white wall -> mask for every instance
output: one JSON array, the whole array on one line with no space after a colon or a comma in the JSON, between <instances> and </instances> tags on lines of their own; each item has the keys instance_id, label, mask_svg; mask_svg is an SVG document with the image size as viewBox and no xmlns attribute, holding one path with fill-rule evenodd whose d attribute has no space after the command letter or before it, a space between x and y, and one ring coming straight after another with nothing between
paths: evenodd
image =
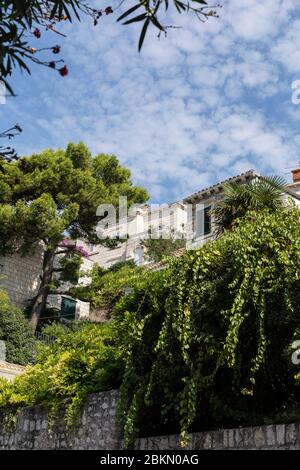
<instances>
[{"instance_id":1,"label":"white wall","mask_svg":"<svg viewBox=\"0 0 300 470\"><path fill-rule=\"evenodd\" d=\"M149 237L148 231L151 227L156 233L162 226L162 235L168 227L175 229L176 232L183 232L186 228L187 216L185 208L180 202L162 207L158 207L151 211L146 207L136 213L135 217L120 221L119 225L121 233L126 233L126 228L130 237L126 240L125 238L116 248L108 248L102 245L95 246L91 257L95 263L102 267L107 268L120 261L136 260L138 250L141 245L141 241ZM117 225L110 227L105 234L108 236L117 232ZM147 263L146 259L142 259L142 264ZM128 227L126 225L128 221Z\"/></svg>"}]
</instances>

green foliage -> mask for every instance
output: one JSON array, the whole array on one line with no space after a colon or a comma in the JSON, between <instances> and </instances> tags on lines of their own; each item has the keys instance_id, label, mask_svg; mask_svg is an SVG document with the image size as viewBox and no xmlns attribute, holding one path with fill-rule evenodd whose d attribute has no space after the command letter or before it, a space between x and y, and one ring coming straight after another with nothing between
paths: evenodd
<instances>
[{"instance_id":1,"label":"green foliage","mask_svg":"<svg viewBox=\"0 0 300 470\"><path fill-rule=\"evenodd\" d=\"M0 381L0 408L10 408L16 410L23 406L41 404L48 408L51 415L54 419L58 412L64 410L67 423L70 427L75 426L82 405L87 395L92 392L111 389L118 387L120 380L121 361L117 352L112 343L113 335L110 325L89 325L85 324L76 331L69 332L63 331L58 332L58 325L56 333L57 339L51 346L42 345L40 349L36 365L28 367L23 375L16 377L12 384L5 381ZM55 332L52 327L51 333Z\"/></svg>"},{"instance_id":2,"label":"green foliage","mask_svg":"<svg viewBox=\"0 0 300 470\"><path fill-rule=\"evenodd\" d=\"M300 310L300 211L293 205L271 213L267 210L248 213L218 239L179 258L169 257L166 270L154 272L124 266L115 272L99 271L94 280L103 296L103 291L111 295L120 288L120 295L113 309L114 321L105 325L79 325L68 331L69 326L53 325L44 329L45 333L57 338L52 346L43 346L36 364L11 384L4 382L0 386L0 407L15 407L37 404L47 404L54 415L62 406L66 407L66 418L69 425L75 422L87 393L120 387L119 417L124 426L126 445L131 446L137 435L150 435L180 432L182 445L187 445L189 431L275 422L286 416L296 416L300 401L299 367L291 362L292 342L299 340ZM127 295L121 295L125 280L132 289Z\"/></svg>"},{"instance_id":3,"label":"green foliage","mask_svg":"<svg viewBox=\"0 0 300 470\"><path fill-rule=\"evenodd\" d=\"M65 256L61 258L59 262L62 269L61 275L60 276L60 280L63 281L68 281L74 284L76 284L77 283L80 276L80 270L82 263L82 256L75 254L70 253Z\"/></svg>"},{"instance_id":4,"label":"green foliage","mask_svg":"<svg viewBox=\"0 0 300 470\"><path fill-rule=\"evenodd\" d=\"M50 67L55 69L57 63L63 60L56 61L52 59L44 60L36 56L36 52L41 52L36 48L31 47L33 37L39 38L43 34L41 30L51 29L55 31L58 24L66 20L71 22L75 18L79 19L79 13L87 14L94 17L93 11L87 6L86 2L79 0L34 0L18 1L6 0L1 2L0 7L0 78L5 81L9 91L13 93L11 88L7 81L7 77L10 77L16 67L23 71L30 73L28 62L31 61L35 63ZM42 50L48 49L53 51L53 46L48 48L42 48ZM59 47L55 53L60 51Z\"/></svg>"},{"instance_id":5,"label":"green foliage","mask_svg":"<svg viewBox=\"0 0 300 470\"><path fill-rule=\"evenodd\" d=\"M117 20L118 21L126 20L121 24L126 25L137 23L143 23L139 39L138 49L141 50L147 32L150 25L158 30L158 38L162 34L167 35L168 30L171 28L177 28L177 26L166 24L164 24L165 20L164 16L166 15L169 7L169 1L167 0L150 2L150 0L144 0L127 9ZM193 0L186 2L185 1L173 0L173 4L179 14L184 13L184 12L194 14L202 23L211 17L219 17L215 8L220 8L220 5L212 7L204 0Z\"/></svg>"},{"instance_id":6,"label":"green foliage","mask_svg":"<svg viewBox=\"0 0 300 470\"><path fill-rule=\"evenodd\" d=\"M19 159L11 163L3 162L0 174L0 255L6 255L12 253L29 254L42 242L45 248L40 289L32 305L33 326L35 326L42 312L53 281L53 275L57 270L54 261L56 256L60 256L62 246L66 257L62 262L61 279L66 280L77 280L80 261L78 249L71 243L63 244L67 233L70 241L80 239L93 243L100 243L96 230L98 219L96 212L100 204L113 204L118 207L119 196L127 196L128 204L144 202L149 196L145 190L132 184L130 171L122 167L116 157L102 154L93 157L83 143L69 144L66 150L47 150L41 153Z\"/></svg>"},{"instance_id":7,"label":"green foliage","mask_svg":"<svg viewBox=\"0 0 300 470\"><path fill-rule=\"evenodd\" d=\"M69 321L65 323L61 323L60 321L56 322L52 322L52 323L42 328L42 333L43 333L50 336L54 338L59 338L63 336L68 333L76 333L80 331L86 327L86 326L90 326L94 325L94 323L89 321L90 320L72 320L74 321Z\"/></svg>"},{"instance_id":8,"label":"green foliage","mask_svg":"<svg viewBox=\"0 0 300 470\"><path fill-rule=\"evenodd\" d=\"M92 280L91 284L87 286L79 286L71 289L71 294L82 300L90 301L93 307L103 307L112 308L126 293L126 288L133 288L143 275L146 275L144 267L138 267L131 263L125 263L118 263L107 270L97 266L94 267L91 274Z\"/></svg>"},{"instance_id":9,"label":"green foliage","mask_svg":"<svg viewBox=\"0 0 300 470\"><path fill-rule=\"evenodd\" d=\"M169 268L145 278L131 294L122 298L115 310L119 345L126 364L122 387L119 413L124 425L127 445L131 445L137 433L151 434L181 431L182 444L186 445L188 430L261 423L268 416L273 415L289 403L295 402L299 405L300 396L295 381L296 366L292 364L290 348L300 322L300 211L296 208L290 207L271 214L267 210L248 214L244 220L238 221L234 229L196 251L190 251L183 258L170 260Z\"/></svg>"},{"instance_id":10,"label":"green foliage","mask_svg":"<svg viewBox=\"0 0 300 470\"><path fill-rule=\"evenodd\" d=\"M80 237L89 241L99 243L95 228L97 221L96 210L101 203L111 203L117 206L119 195L127 196L129 204L144 202L148 195L145 190L132 184L129 171L121 166L116 157L100 154L93 158L89 151L83 144L69 144L66 151L60 150L55 151L49 150L27 157L21 158L17 161L12 163L3 163L0 175L0 191L1 211L0 215L1 237L0 252L5 255L7 251L21 250L26 253L40 240L45 240L49 245L49 249L57 246L58 242L64 239L66 230L73 239Z\"/></svg>"},{"instance_id":11,"label":"green foliage","mask_svg":"<svg viewBox=\"0 0 300 470\"><path fill-rule=\"evenodd\" d=\"M244 217L248 210L258 211L263 209L267 209L271 211L276 211L285 205L282 196L286 187L286 183L283 178L275 176L269 177L259 177L247 183L243 184L235 182L227 183L224 187L224 198L214 207L213 214L217 228L215 229L219 236L223 231L232 227L237 219Z\"/></svg>"},{"instance_id":12,"label":"green foliage","mask_svg":"<svg viewBox=\"0 0 300 470\"><path fill-rule=\"evenodd\" d=\"M126 267L131 268L135 268L136 266L134 260L129 260L125 261L120 261L114 264L109 268L108 269L109 272L115 272L120 270L121 268Z\"/></svg>"},{"instance_id":13,"label":"green foliage","mask_svg":"<svg viewBox=\"0 0 300 470\"><path fill-rule=\"evenodd\" d=\"M28 323L21 310L17 308L8 300L8 296L4 291L0 290L0 340L5 341L6 349L6 359L8 362L26 365L34 360L36 352L36 343L32 329Z\"/></svg>"},{"instance_id":14,"label":"green foliage","mask_svg":"<svg viewBox=\"0 0 300 470\"><path fill-rule=\"evenodd\" d=\"M149 260L154 262L158 262L162 261L166 257L172 255L173 252L181 248L185 248L186 241L183 239L177 238L179 239L173 238L164 238L150 238L142 241L143 246L146 248L145 258Z\"/></svg>"}]
</instances>

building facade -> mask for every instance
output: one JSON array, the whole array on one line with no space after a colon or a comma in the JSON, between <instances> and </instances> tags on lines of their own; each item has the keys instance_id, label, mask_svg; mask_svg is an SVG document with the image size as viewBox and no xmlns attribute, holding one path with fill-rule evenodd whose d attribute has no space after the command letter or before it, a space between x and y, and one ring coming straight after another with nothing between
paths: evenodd
<instances>
[{"instance_id":1,"label":"building facade","mask_svg":"<svg viewBox=\"0 0 300 470\"><path fill-rule=\"evenodd\" d=\"M92 246L88 246L93 262L104 268L108 268L117 262L133 260L136 265L143 265L149 263L142 241L150 237L154 237L158 238L163 237L183 238L185 232L187 220L187 213L185 205L181 202L159 206L151 205L132 208L127 218L123 218L116 224L109 224L104 234L109 238L122 238L113 249L102 245Z\"/></svg>"},{"instance_id":2,"label":"building facade","mask_svg":"<svg viewBox=\"0 0 300 470\"><path fill-rule=\"evenodd\" d=\"M105 238L120 238L113 248L102 245L89 245L80 240L77 244L90 254L87 258L83 258L82 270L83 274L78 281L78 285L87 285L91 282L90 273L94 265L98 265L106 269L119 262L132 260L137 265L147 265L152 268L151 264L147 256L142 242L150 236L158 238L163 237L184 238L186 242L186 249L192 249L200 246L215 237L215 226L212 209L224 196L224 185L230 182L245 184L262 176L253 169L223 181L194 193L178 202L161 206L145 205L131 208L127 217L122 219L117 223L108 221L105 231ZM21 308L25 308L29 300L36 295L39 285L43 253L43 249L41 245L31 256L21 257L17 255L6 257L0 257L0 285L7 291L11 301ZM60 289L60 294L49 295L47 307L61 311L64 317L72 319L90 318L90 304L71 297L68 293L71 284L65 283ZM285 199L292 198L296 205L300 206L300 169L293 169L292 174L292 183L288 184L282 196ZM183 255L184 249L180 249L174 255L179 256Z\"/></svg>"}]
</instances>

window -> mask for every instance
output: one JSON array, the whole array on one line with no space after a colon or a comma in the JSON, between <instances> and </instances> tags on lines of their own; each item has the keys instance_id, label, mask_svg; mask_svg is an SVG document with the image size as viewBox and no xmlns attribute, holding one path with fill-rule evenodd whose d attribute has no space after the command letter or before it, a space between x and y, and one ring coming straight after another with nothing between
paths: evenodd
<instances>
[{"instance_id":1,"label":"window","mask_svg":"<svg viewBox=\"0 0 300 470\"><path fill-rule=\"evenodd\" d=\"M197 238L208 235L211 233L211 212L212 206L207 206L205 207L202 205L197 206L194 209L194 238Z\"/></svg>"},{"instance_id":2,"label":"window","mask_svg":"<svg viewBox=\"0 0 300 470\"><path fill-rule=\"evenodd\" d=\"M204 208L204 235L206 235L210 234L211 230L211 206L209 206Z\"/></svg>"},{"instance_id":3,"label":"window","mask_svg":"<svg viewBox=\"0 0 300 470\"><path fill-rule=\"evenodd\" d=\"M65 317L68 320L73 320L75 319L76 309L76 301L73 299L66 297L62 297L61 304L61 317Z\"/></svg>"}]
</instances>

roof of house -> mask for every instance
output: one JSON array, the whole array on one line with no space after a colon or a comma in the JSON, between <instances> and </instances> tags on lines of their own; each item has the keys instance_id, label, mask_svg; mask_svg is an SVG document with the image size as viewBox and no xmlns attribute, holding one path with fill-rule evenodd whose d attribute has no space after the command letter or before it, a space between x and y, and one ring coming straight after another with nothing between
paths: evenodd
<instances>
[{"instance_id":1,"label":"roof of house","mask_svg":"<svg viewBox=\"0 0 300 470\"><path fill-rule=\"evenodd\" d=\"M246 172L240 174L229 178L216 184L203 189L188 196L182 201L186 203L206 198L213 195L213 194L222 192L225 184L232 182L245 182L256 177L262 177L262 175L255 170L251 169ZM297 185L292 183L291 184L287 184L284 190L286 193L298 200L300 200L300 196L293 191L293 186Z\"/></svg>"},{"instance_id":2,"label":"roof of house","mask_svg":"<svg viewBox=\"0 0 300 470\"><path fill-rule=\"evenodd\" d=\"M256 171L252 169L240 174L229 178L225 180L203 189L188 196L182 201L187 202L191 202L196 199L198 200L210 196L215 193L223 192L223 186L228 183L233 182L239 182L246 181L252 178L259 177L262 175Z\"/></svg>"}]
</instances>

